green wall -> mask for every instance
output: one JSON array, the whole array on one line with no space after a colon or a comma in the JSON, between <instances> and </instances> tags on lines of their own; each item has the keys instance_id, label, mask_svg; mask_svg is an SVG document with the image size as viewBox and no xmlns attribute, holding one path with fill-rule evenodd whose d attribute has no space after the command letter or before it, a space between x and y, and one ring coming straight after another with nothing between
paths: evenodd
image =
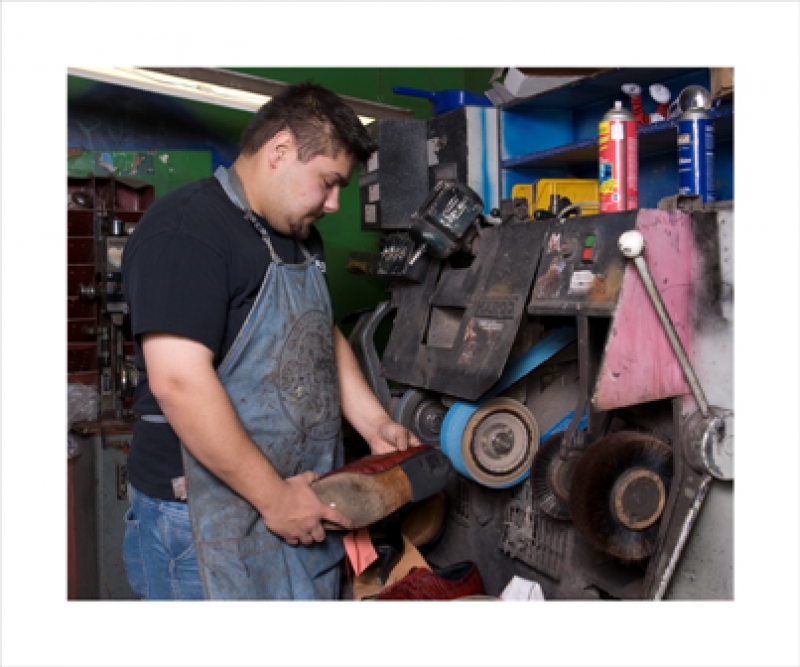
<instances>
[{"instance_id":1,"label":"green wall","mask_svg":"<svg viewBox=\"0 0 800 667\"><path fill-rule=\"evenodd\" d=\"M391 88L399 86L435 91L453 89L466 89L480 94L490 87L489 80L493 69L432 68L229 68L241 72L290 83L311 80L340 94L411 109L417 118L426 119L431 117L431 102L421 98L394 94ZM325 242L328 271L336 321L340 322L348 314L388 299L387 282L364 276L349 274L345 269L350 252L377 252L379 233L361 231L359 194L357 178L353 178L350 185L342 192L340 211L323 219L318 226Z\"/></svg>"},{"instance_id":2,"label":"green wall","mask_svg":"<svg viewBox=\"0 0 800 667\"><path fill-rule=\"evenodd\" d=\"M205 177L212 173L211 153L207 151L155 150L151 151L86 151L67 160L67 173L68 177L105 176L114 175L118 177L138 180L153 185L156 198L182 186Z\"/></svg>"},{"instance_id":3,"label":"green wall","mask_svg":"<svg viewBox=\"0 0 800 667\"><path fill-rule=\"evenodd\" d=\"M68 112L70 116L69 147L93 151L150 149L212 151L212 168L218 163L229 164L235 158L240 134L251 117L249 113L182 99L168 98L68 77ZM459 88L482 94L488 87L493 68L321 68L227 68L236 71L290 83L311 80L340 94L411 109L417 118L426 119L431 117L431 103L425 99L393 94L392 87L399 86L435 91ZM321 220L318 227L325 241L329 283L333 299L335 318L338 323L348 314L374 305L388 298L386 282L370 277L349 274L345 269L350 252L377 252L379 233L361 231L358 180L354 177L341 194L340 211Z\"/></svg>"}]
</instances>

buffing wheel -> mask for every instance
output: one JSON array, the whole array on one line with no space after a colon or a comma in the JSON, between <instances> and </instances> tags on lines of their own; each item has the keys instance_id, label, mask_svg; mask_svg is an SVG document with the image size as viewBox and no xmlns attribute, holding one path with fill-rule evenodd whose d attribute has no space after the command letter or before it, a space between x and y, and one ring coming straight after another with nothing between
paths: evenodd
<instances>
[{"instance_id":1,"label":"buffing wheel","mask_svg":"<svg viewBox=\"0 0 800 667\"><path fill-rule=\"evenodd\" d=\"M652 555L672 477L672 450L667 444L651 436L639 432L621 431L596 441L588 448L575 469L570 490L570 512L576 528L595 548L623 560L636 562Z\"/></svg>"}]
</instances>

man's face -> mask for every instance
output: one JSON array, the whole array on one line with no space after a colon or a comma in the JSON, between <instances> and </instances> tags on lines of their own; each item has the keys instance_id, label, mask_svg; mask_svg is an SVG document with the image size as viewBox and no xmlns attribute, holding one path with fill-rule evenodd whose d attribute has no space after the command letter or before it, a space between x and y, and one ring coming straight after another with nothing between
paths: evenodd
<instances>
[{"instance_id":1,"label":"man's face","mask_svg":"<svg viewBox=\"0 0 800 667\"><path fill-rule=\"evenodd\" d=\"M276 200L268 203L271 213L268 219L277 230L302 240L308 237L312 225L326 214L339 210L339 196L341 188L347 185L355 165L355 159L343 150L335 158L319 155L304 163L298 159L296 147L293 143L284 153L276 175L275 188L272 192Z\"/></svg>"}]
</instances>

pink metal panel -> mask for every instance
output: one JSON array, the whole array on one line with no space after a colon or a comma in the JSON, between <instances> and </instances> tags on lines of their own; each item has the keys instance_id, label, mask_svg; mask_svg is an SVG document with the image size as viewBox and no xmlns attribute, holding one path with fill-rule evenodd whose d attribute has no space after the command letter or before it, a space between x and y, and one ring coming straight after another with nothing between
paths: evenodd
<instances>
[{"instance_id":1,"label":"pink metal panel","mask_svg":"<svg viewBox=\"0 0 800 667\"><path fill-rule=\"evenodd\" d=\"M608 410L690 393L680 366L634 263L630 261L626 268L619 301L609 332L593 399L595 409ZM692 356L691 297L691 272L694 249L690 215L684 212L642 209L638 214L636 226L645 239L644 257L667 310L690 360Z\"/></svg>"}]
</instances>

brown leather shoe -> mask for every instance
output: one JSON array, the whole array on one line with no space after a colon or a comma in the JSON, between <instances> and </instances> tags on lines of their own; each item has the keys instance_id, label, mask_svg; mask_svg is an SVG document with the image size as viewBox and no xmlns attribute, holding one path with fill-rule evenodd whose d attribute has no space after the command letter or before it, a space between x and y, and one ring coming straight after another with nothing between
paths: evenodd
<instances>
[{"instance_id":1,"label":"brown leather shoe","mask_svg":"<svg viewBox=\"0 0 800 667\"><path fill-rule=\"evenodd\" d=\"M310 485L322 502L338 509L353 522L353 529L368 526L384 518L407 503L420 501L442 490L446 484L451 467L449 459L438 449L425 445L382 455L370 455L328 473ZM325 529L342 530L341 526L323 521Z\"/></svg>"}]
</instances>

